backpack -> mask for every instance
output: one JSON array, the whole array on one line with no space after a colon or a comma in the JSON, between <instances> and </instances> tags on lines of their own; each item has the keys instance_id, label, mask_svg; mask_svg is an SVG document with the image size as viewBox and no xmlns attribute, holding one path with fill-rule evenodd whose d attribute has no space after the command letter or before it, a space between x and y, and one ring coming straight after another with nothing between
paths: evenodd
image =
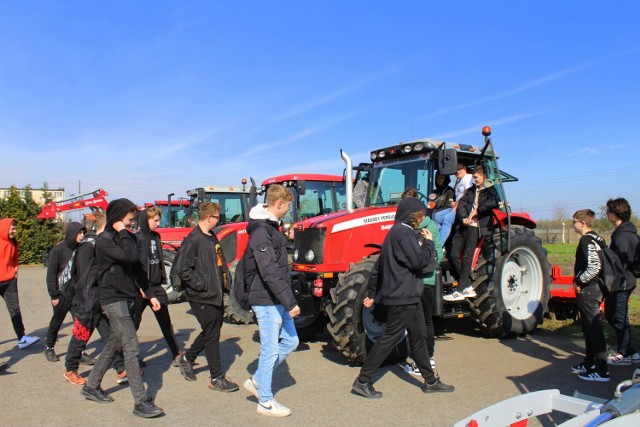
<instances>
[{"instance_id":1,"label":"backpack","mask_svg":"<svg viewBox=\"0 0 640 427\"><path fill-rule=\"evenodd\" d=\"M249 278L246 272L245 266L248 257L247 253L251 250L248 246L245 253L241 258L236 266L233 282L233 290L234 296L241 308L246 311L251 310L251 306L249 303L249 294L252 278Z\"/></svg>"},{"instance_id":2,"label":"backpack","mask_svg":"<svg viewBox=\"0 0 640 427\"><path fill-rule=\"evenodd\" d=\"M627 284L624 270L619 258L615 252L605 245L598 251L601 262L601 268L599 281L601 290L606 294L618 292L626 290Z\"/></svg>"},{"instance_id":3,"label":"backpack","mask_svg":"<svg viewBox=\"0 0 640 427\"><path fill-rule=\"evenodd\" d=\"M640 236L636 235L637 240L635 253L633 259L631 259L629 264L629 268L631 272L635 278L640 278Z\"/></svg>"},{"instance_id":4,"label":"backpack","mask_svg":"<svg viewBox=\"0 0 640 427\"><path fill-rule=\"evenodd\" d=\"M170 282L173 287L174 291L178 292L182 292L183 288L181 280L178 274L180 268L180 255L181 251L178 249L174 257L172 265L170 271L169 276Z\"/></svg>"},{"instance_id":5,"label":"backpack","mask_svg":"<svg viewBox=\"0 0 640 427\"><path fill-rule=\"evenodd\" d=\"M74 250L64 269L62 271L58 276L57 280L60 293L66 296L72 295L71 288L72 288L71 284L75 281L77 274L77 269L75 261L77 252L79 245Z\"/></svg>"},{"instance_id":6,"label":"backpack","mask_svg":"<svg viewBox=\"0 0 640 427\"><path fill-rule=\"evenodd\" d=\"M78 277L74 284L75 288L75 292L78 296L85 311L89 312L96 304L98 295L97 294L97 261L95 253L95 239L90 237L81 242L77 249L78 251L83 243L89 243L92 245L93 255L82 277Z\"/></svg>"}]
</instances>

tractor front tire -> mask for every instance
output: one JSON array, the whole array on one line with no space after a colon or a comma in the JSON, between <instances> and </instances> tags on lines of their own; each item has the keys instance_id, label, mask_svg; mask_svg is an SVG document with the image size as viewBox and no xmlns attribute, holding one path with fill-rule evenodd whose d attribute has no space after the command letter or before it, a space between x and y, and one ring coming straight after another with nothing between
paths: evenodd
<instances>
[{"instance_id":1,"label":"tractor front tire","mask_svg":"<svg viewBox=\"0 0 640 427\"><path fill-rule=\"evenodd\" d=\"M240 325L244 325L256 323L255 315L252 310L244 310L238 302L235 296L234 289L235 271L238 261L234 261L229 268L229 278L227 282L229 292L224 294L224 306L225 314L232 323Z\"/></svg>"},{"instance_id":2,"label":"tractor front tire","mask_svg":"<svg viewBox=\"0 0 640 427\"><path fill-rule=\"evenodd\" d=\"M472 277L477 296L470 304L471 317L480 325L483 330L494 337L501 338L520 336L532 333L543 320L544 315L547 311L550 294L551 277L550 272L550 265L547 259L547 252L543 247L541 241L532 230L521 226L512 226L509 231L510 235L510 250L503 254L496 253L495 268L485 259L481 259ZM499 233L495 236L499 239Z\"/></svg>"},{"instance_id":3,"label":"tractor front tire","mask_svg":"<svg viewBox=\"0 0 640 427\"><path fill-rule=\"evenodd\" d=\"M332 338L333 345L351 362L357 364L363 364L366 358L368 349L374 344L376 339L384 332L385 324L376 320L373 315L374 310L364 308L363 301L367 294L367 286L370 274L378 256L373 256L363 260L356 264L352 263L347 271L339 275L338 285L330 291L331 300L327 307L327 314L329 318L327 329ZM386 362L391 363L406 358L407 353L406 338L406 333L403 338L396 344L394 350L387 358Z\"/></svg>"}]
</instances>

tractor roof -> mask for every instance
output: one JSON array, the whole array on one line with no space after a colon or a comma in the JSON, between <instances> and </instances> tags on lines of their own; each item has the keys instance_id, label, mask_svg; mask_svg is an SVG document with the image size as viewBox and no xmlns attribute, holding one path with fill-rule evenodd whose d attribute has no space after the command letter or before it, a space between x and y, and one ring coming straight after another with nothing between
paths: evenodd
<instances>
[{"instance_id":1,"label":"tractor roof","mask_svg":"<svg viewBox=\"0 0 640 427\"><path fill-rule=\"evenodd\" d=\"M380 160L386 158L420 154L437 150L444 143L446 148L454 149L459 153L472 156L478 156L482 151L483 147L470 145L453 143L431 138L426 138L396 145L372 151L370 156L372 161ZM491 149L489 145L485 154L492 154Z\"/></svg>"},{"instance_id":2,"label":"tractor roof","mask_svg":"<svg viewBox=\"0 0 640 427\"><path fill-rule=\"evenodd\" d=\"M300 180L311 181L336 182L343 182L344 180L342 175L319 174L301 173L296 173L292 174L287 174L265 179L262 183L262 187L271 184L280 184L289 181L296 181Z\"/></svg>"}]
</instances>

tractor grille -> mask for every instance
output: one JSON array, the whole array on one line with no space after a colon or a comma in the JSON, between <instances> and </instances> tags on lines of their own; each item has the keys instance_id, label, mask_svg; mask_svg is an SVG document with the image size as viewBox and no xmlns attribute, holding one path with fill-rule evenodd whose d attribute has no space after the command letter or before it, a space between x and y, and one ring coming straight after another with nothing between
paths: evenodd
<instances>
[{"instance_id":1,"label":"tractor grille","mask_svg":"<svg viewBox=\"0 0 640 427\"><path fill-rule=\"evenodd\" d=\"M295 235L295 249L298 249L299 257L294 262L302 264L322 264L324 259L324 247L326 231L326 228L309 228L302 231L296 230ZM309 250L313 250L315 254L314 260L310 262L305 259L305 255Z\"/></svg>"}]
</instances>

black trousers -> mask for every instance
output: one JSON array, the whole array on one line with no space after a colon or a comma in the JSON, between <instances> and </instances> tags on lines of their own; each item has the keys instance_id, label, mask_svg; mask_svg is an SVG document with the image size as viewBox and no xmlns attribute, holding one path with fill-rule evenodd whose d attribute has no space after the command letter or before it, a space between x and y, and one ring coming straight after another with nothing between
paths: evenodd
<instances>
[{"instance_id":1,"label":"black trousers","mask_svg":"<svg viewBox=\"0 0 640 427\"><path fill-rule=\"evenodd\" d=\"M608 322L613 328L616 334L617 342L617 351L624 356L629 356L635 354L636 350L631 341L631 331L628 314L628 303L632 290L627 290L614 293L607 296L605 300L605 315Z\"/></svg>"},{"instance_id":2,"label":"black trousers","mask_svg":"<svg viewBox=\"0 0 640 427\"><path fill-rule=\"evenodd\" d=\"M167 304L161 304L161 308L157 311L152 311L156 319L165 340L174 359L179 355L179 349L178 345L172 324L168 306ZM141 302L137 301L138 306L138 310L136 314L136 329L138 329L142 318L143 313L147 307L151 307L151 301L146 299Z\"/></svg>"},{"instance_id":3,"label":"black trousers","mask_svg":"<svg viewBox=\"0 0 640 427\"><path fill-rule=\"evenodd\" d=\"M476 227L471 227L460 225L456 230L453 237L451 249L451 256L449 256L449 260L454 268L455 272L458 273L458 289L462 290L470 285L469 277L473 260L473 254L478 242L479 234L479 229ZM462 253L462 260L460 256Z\"/></svg>"},{"instance_id":4,"label":"black trousers","mask_svg":"<svg viewBox=\"0 0 640 427\"><path fill-rule=\"evenodd\" d=\"M597 372L608 372L607 361L607 350L602 321L599 308L603 295L597 284L592 284L583 288L577 295L577 305L580 312L582 330L585 340L586 348L584 362L585 366L589 367L595 364Z\"/></svg>"},{"instance_id":5,"label":"black trousers","mask_svg":"<svg viewBox=\"0 0 640 427\"><path fill-rule=\"evenodd\" d=\"M25 330L20 309L17 282L17 278L15 278L0 283L0 294L4 300L10 316L14 331L19 341L25 334Z\"/></svg>"},{"instance_id":6,"label":"black trousers","mask_svg":"<svg viewBox=\"0 0 640 427\"><path fill-rule=\"evenodd\" d=\"M107 318L100 312L88 312L82 308L82 306L74 303L71 310L74 322L72 334L65 359L65 366L67 371L73 371L78 369L80 360L88 342L93 332L97 329L104 342L108 341L110 333L110 328ZM122 364L124 367L124 360Z\"/></svg>"},{"instance_id":7,"label":"black trousers","mask_svg":"<svg viewBox=\"0 0 640 427\"><path fill-rule=\"evenodd\" d=\"M425 320L426 338L425 336L428 353L429 353L430 357L434 357L435 347L435 337L433 317L435 294L435 286L431 285L425 285L423 291L421 298L421 303Z\"/></svg>"},{"instance_id":8,"label":"black trousers","mask_svg":"<svg viewBox=\"0 0 640 427\"><path fill-rule=\"evenodd\" d=\"M71 310L73 299L65 296L61 294L59 297L58 304L53 307L53 312L47 332L46 344L47 348L53 348L57 340L59 331L67 315Z\"/></svg>"},{"instance_id":9,"label":"black trousers","mask_svg":"<svg viewBox=\"0 0 640 427\"><path fill-rule=\"evenodd\" d=\"M409 305L387 306L387 323L384 333L372 347L362 367L358 378L361 383L370 383L372 377L393 349L402 336L406 328L414 360L424 379L431 384L437 379L430 364L426 341L426 328L422 305L419 301L418 303Z\"/></svg>"},{"instance_id":10,"label":"black trousers","mask_svg":"<svg viewBox=\"0 0 640 427\"><path fill-rule=\"evenodd\" d=\"M212 380L219 378L224 375L221 368L220 357L220 331L222 326L224 311L222 307L211 305L190 302L191 309L202 329L199 335L196 337L191 346L185 353L186 359L192 363L196 358L204 349Z\"/></svg>"}]
</instances>

